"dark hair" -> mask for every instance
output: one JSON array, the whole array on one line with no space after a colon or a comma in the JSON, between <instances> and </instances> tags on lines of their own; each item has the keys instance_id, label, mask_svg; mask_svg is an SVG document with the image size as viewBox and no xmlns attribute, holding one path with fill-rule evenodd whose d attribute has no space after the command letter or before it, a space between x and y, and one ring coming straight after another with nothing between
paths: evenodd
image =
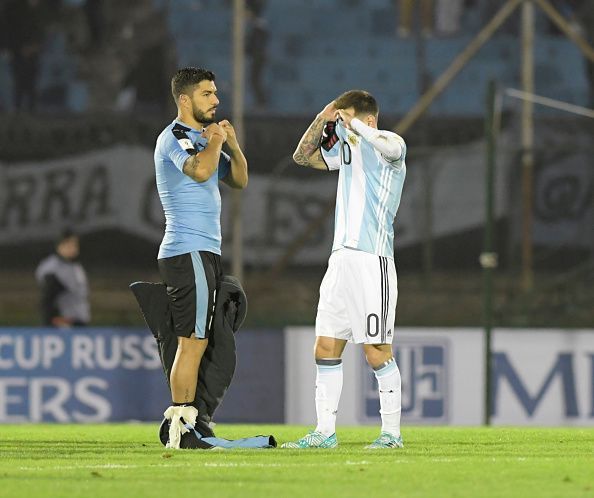
<instances>
[{"instance_id":1,"label":"dark hair","mask_svg":"<svg viewBox=\"0 0 594 498\"><path fill-rule=\"evenodd\" d=\"M198 85L202 80L214 81L215 77L214 73L206 69L193 67L186 67L177 71L172 78L171 83L171 89L174 100L177 103L180 94L190 94L190 86Z\"/></svg>"},{"instance_id":2,"label":"dark hair","mask_svg":"<svg viewBox=\"0 0 594 498\"><path fill-rule=\"evenodd\" d=\"M69 239L74 237L78 237L78 233L74 231L71 227L67 227L62 229L55 241L55 245L57 246L63 242Z\"/></svg>"},{"instance_id":3,"label":"dark hair","mask_svg":"<svg viewBox=\"0 0 594 498\"><path fill-rule=\"evenodd\" d=\"M379 113L379 107L376 100L369 92L362 90L350 90L340 95L335 101L335 107L338 109L345 109L353 107L356 115L364 113L367 114L371 114L377 117Z\"/></svg>"}]
</instances>

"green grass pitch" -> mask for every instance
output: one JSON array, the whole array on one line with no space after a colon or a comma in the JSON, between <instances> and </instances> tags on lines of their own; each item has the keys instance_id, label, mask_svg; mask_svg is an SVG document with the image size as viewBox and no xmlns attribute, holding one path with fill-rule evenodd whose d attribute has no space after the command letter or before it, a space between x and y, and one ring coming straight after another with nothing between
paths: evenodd
<instances>
[{"instance_id":1,"label":"green grass pitch","mask_svg":"<svg viewBox=\"0 0 594 498\"><path fill-rule=\"evenodd\" d=\"M473 497L594 497L594 429L557 429L406 427L403 433L406 448L397 450L371 451L363 447L377 435L377 427L338 428L339 448L331 450L280 450L173 451L162 448L156 437L157 424L121 424L113 425L0 425L0 497L89 498L98 497L131 498L290 497ZM218 425L217 436L235 438L259 434L274 434L280 442L301 437L307 428L292 426Z\"/></svg>"}]
</instances>

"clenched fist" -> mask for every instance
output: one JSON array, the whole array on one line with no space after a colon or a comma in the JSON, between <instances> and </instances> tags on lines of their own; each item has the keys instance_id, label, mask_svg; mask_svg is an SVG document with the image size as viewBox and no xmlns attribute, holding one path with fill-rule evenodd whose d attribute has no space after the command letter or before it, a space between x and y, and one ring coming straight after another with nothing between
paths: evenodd
<instances>
[{"instance_id":1,"label":"clenched fist","mask_svg":"<svg viewBox=\"0 0 594 498\"><path fill-rule=\"evenodd\" d=\"M225 131L227 138L227 145L232 149L239 147L235 130L232 124L227 120L223 120L219 122L219 126Z\"/></svg>"},{"instance_id":2,"label":"clenched fist","mask_svg":"<svg viewBox=\"0 0 594 498\"><path fill-rule=\"evenodd\" d=\"M228 138L225 128L216 123L212 123L206 127L202 134L203 137L210 141L212 137L217 136L221 136L224 143Z\"/></svg>"}]
</instances>

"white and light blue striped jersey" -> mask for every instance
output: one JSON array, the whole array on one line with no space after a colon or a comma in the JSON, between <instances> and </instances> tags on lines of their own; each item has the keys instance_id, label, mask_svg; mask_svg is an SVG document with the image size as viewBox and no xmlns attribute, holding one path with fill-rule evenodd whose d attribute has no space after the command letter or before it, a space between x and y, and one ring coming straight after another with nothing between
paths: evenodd
<instances>
[{"instance_id":1,"label":"white and light blue striped jersey","mask_svg":"<svg viewBox=\"0 0 594 498\"><path fill-rule=\"evenodd\" d=\"M322 137L327 146L321 148L322 156L329 170L339 169L339 175L335 214L335 230L332 251L342 248L351 248L390 258L394 258L394 233L393 224L399 206L406 173L405 157L407 148L402 140L402 156L394 161L389 161L364 138L346 128L340 120L335 125L325 128L325 134L334 132L335 138L328 141L328 136ZM401 138L389 131L381 131L382 135Z\"/></svg>"}]
</instances>

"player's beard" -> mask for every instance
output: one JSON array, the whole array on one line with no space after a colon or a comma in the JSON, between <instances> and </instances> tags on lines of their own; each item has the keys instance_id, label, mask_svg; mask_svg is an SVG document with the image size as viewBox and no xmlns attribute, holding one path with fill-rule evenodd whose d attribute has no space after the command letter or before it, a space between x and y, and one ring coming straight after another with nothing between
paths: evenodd
<instances>
[{"instance_id":1,"label":"player's beard","mask_svg":"<svg viewBox=\"0 0 594 498\"><path fill-rule=\"evenodd\" d=\"M215 118L213 113L210 118L209 116L208 118L207 114L198 109L194 104L192 109L194 118L196 121L205 125L215 122ZM207 112L209 113L213 112L212 108L211 110Z\"/></svg>"}]
</instances>

